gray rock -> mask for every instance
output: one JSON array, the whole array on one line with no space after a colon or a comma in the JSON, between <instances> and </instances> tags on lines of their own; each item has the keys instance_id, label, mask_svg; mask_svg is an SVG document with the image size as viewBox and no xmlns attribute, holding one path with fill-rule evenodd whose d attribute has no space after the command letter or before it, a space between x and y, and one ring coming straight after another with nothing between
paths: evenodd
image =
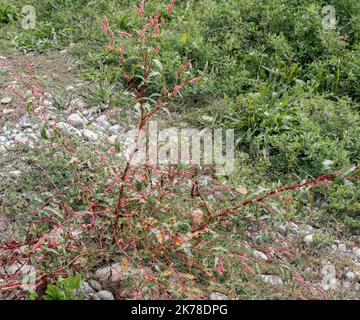
<instances>
[{"instance_id":1,"label":"gray rock","mask_svg":"<svg viewBox=\"0 0 360 320\"><path fill-rule=\"evenodd\" d=\"M356 278L356 276L354 272L347 272L345 275L345 279L349 281L349 282L353 282Z\"/></svg>"},{"instance_id":2,"label":"gray rock","mask_svg":"<svg viewBox=\"0 0 360 320\"><path fill-rule=\"evenodd\" d=\"M325 264L322 269L321 273L326 276L326 275L331 274L335 276L336 272L336 271L335 267L331 264Z\"/></svg>"},{"instance_id":3,"label":"gray rock","mask_svg":"<svg viewBox=\"0 0 360 320\"><path fill-rule=\"evenodd\" d=\"M118 135L117 137L117 135L113 135L109 137L108 138L107 140L108 144L113 145L115 145L117 140Z\"/></svg>"},{"instance_id":4,"label":"gray rock","mask_svg":"<svg viewBox=\"0 0 360 320\"><path fill-rule=\"evenodd\" d=\"M92 107L88 109L84 109L82 112L83 115L86 116L90 116L92 114L97 112L98 108L99 107Z\"/></svg>"},{"instance_id":5,"label":"gray rock","mask_svg":"<svg viewBox=\"0 0 360 320\"><path fill-rule=\"evenodd\" d=\"M1 215L0 213L0 231L1 233L6 231L8 227L9 223L9 222L8 218L4 215Z\"/></svg>"},{"instance_id":6,"label":"gray rock","mask_svg":"<svg viewBox=\"0 0 360 320\"><path fill-rule=\"evenodd\" d=\"M3 98L2 98L0 102L2 104L7 104L11 103L12 99L12 98L8 96Z\"/></svg>"},{"instance_id":7,"label":"gray rock","mask_svg":"<svg viewBox=\"0 0 360 320\"><path fill-rule=\"evenodd\" d=\"M67 92L71 92L75 90L75 87L74 87L70 85L66 87L65 90Z\"/></svg>"},{"instance_id":8,"label":"gray rock","mask_svg":"<svg viewBox=\"0 0 360 320\"><path fill-rule=\"evenodd\" d=\"M98 297L99 295L100 300L115 300L115 299L112 293L108 291L102 290L98 292Z\"/></svg>"},{"instance_id":9,"label":"gray rock","mask_svg":"<svg viewBox=\"0 0 360 320\"><path fill-rule=\"evenodd\" d=\"M84 294L89 294L96 293L96 291L86 282L82 282L81 284L81 288Z\"/></svg>"},{"instance_id":10,"label":"gray rock","mask_svg":"<svg viewBox=\"0 0 360 320\"><path fill-rule=\"evenodd\" d=\"M101 291L102 289L102 287L100 283L95 280L91 279L88 282L91 287L97 291Z\"/></svg>"},{"instance_id":11,"label":"gray rock","mask_svg":"<svg viewBox=\"0 0 360 320\"><path fill-rule=\"evenodd\" d=\"M262 260L267 261L268 259L267 255L262 252L258 251L255 251L254 254L255 257Z\"/></svg>"},{"instance_id":12,"label":"gray rock","mask_svg":"<svg viewBox=\"0 0 360 320\"><path fill-rule=\"evenodd\" d=\"M338 284L337 280L334 274L329 274L325 276L322 281L322 286L324 290L335 289L337 288L337 284Z\"/></svg>"},{"instance_id":13,"label":"gray rock","mask_svg":"<svg viewBox=\"0 0 360 320\"><path fill-rule=\"evenodd\" d=\"M304 242L308 245L314 244L313 243L314 241L313 236L314 235L310 234L306 236L305 235Z\"/></svg>"},{"instance_id":14,"label":"gray rock","mask_svg":"<svg viewBox=\"0 0 360 320\"><path fill-rule=\"evenodd\" d=\"M290 232L294 233L298 233L299 232L299 228L298 225L292 222L289 222L287 226Z\"/></svg>"},{"instance_id":15,"label":"gray rock","mask_svg":"<svg viewBox=\"0 0 360 320\"><path fill-rule=\"evenodd\" d=\"M108 280L110 278L111 274L111 270L110 266L106 266L106 267L101 268L95 271L94 275L96 279L101 281Z\"/></svg>"},{"instance_id":16,"label":"gray rock","mask_svg":"<svg viewBox=\"0 0 360 320\"><path fill-rule=\"evenodd\" d=\"M15 262L15 263L9 266L5 266L2 271L6 273L7 275L24 274L29 274L33 269L31 266L25 263Z\"/></svg>"},{"instance_id":17,"label":"gray rock","mask_svg":"<svg viewBox=\"0 0 360 320\"><path fill-rule=\"evenodd\" d=\"M84 129L83 132L83 136L87 139L91 141L97 141L99 138L99 136L94 132L90 130L86 129Z\"/></svg>"},{"instance_id":18,"label":"gray rock","mask_svg":"<svg viewBox=\"0 0 360 320\"><path fill-rule=\"evenodd\" d=\"M6 147L2 146L0 146L0 153L5 153L7 151Z\"/></svg>"},{"instance_id":19,"label":"gray rock","mask_svg":"<svg viewBox=\"0 0 360 320\"><path fill-rule=\"evenodd\" d=\"M213 292L213 294L212 292L209 299L212 300L229 300L227 295L217 292Z\"/></svg>"},{"instance_id":20,"label":"gray rock","mask_svg":"<svg viewBox=\"0 0 360 320\"><path fill-rule=\"evenodd\" d=\"M283 285L283 281L282 280L279 276L271 275L261 275L262 280L266 283L273 285Z\"/></svg>"},{"instance_id":21,"label":"gray rock","mask_svg":"<svg viewBox=\"0 0 360 320\"><path fill-rule=\"evenodd\" d=\"M347 249L346 245L342 243L339 243L338 246L339 251L343 253L346 253Z\"/></svg>"},{"instance_id":22,"label":"gray rock","mask_svg":"<svg viewBox=\"0 0 360 320\"><path fill-rule=\"evenodd\" d=\"M136 270L133 270L123 271L120 263L115 263L110 266L107 266L96 270L94 275L97 280L102 281L118 282L122 280L126 279L136 274Z\"/></svg>"},{"instance_id":23,"label":"gray rock","mask_svg":"<svg viewBox=\"0 0 360 320\"><path fill-rule=\"evenodd\" d=\"M85 122L78 114L74 113L75 114L71 114L66 121L74 127L78 129L84 129L85 125Z\"/></svg>"},{"instance_id":24,"label":"gray rock","mask_svg":"<svg viewBox=\"0 0 360 320\"><path fill-rule=\"evenodd\" d=\"M115 135L119 134L121 129L120 125L113 125L115 126L111 126L108 130L108 131L110 134Z\"/></svg>"},{"instance_id":25,"label":"gray rock","mask_svg":"<svg viewBox=\"0 0 360 320\"><path fill-rule=\"evenodd\" d=\"M18 133L14 138L15 141L23 144L27 144L30 140L28 136L23 133Z\"/></svg>"},{"instance_id":26,"label":"gray rock","mask_svg":"<svg viewBox=\"0 0 360 320\"><path fill-rule=\"evenodd\" d=\"M3 113L4 115L13 113L15 110L13 109L3 109Z\"/></svg>"},{"instance_id":27,"label":"gray rock","mask_svg":"<svg viewBox=\"0 0 360 320\"><path fill-rule=\"evenodd\" d=\"M33 124L26 122L22 124L21 123L21 128L25 129L29 129L33 127Z\"/></svg>"},{"instance_id":28,"label":"gray rock","mask_svg":"<svg viewBox=\"0 0 360 320\"><path fill-rule=\"evenodd\" d=\"M11 170L13 171L9 171L9 175L16 177L21 175L21 171L19 170Z\"/></svg>"},{"instance_id":29,"label":"gray rock","mask_svg":"<svg viewBox=\"0 0 360 320\"><path fill-rule=\"evenodd\" d=\"M360 258L360 248L355 247L354 249L353 247L353 252L356 257L359 258Z\"/></svg>"},{"instance_id":30,"label":"gray rock","mask_svg":"<svg viewBox=\"0 0 360 320\"><path fill-rule=\"evenodd\" d=\"M287 229L286 228L284 225L280 225L278 228L278 232L282 235L285 236L286 234Z\"/></svg>"},{"instance_id":31,"label":"gray rock","mask_svg":"<svg viewBox=\"0 0 360 320\"><path fill-rule=\"evenodd\" d=\"M95 120L96 122L97 123L105 129L109 129L111 126L109 122L107 121L107 117L106 115L102 115L100 116Z\"/></svg>"}]
</instances>

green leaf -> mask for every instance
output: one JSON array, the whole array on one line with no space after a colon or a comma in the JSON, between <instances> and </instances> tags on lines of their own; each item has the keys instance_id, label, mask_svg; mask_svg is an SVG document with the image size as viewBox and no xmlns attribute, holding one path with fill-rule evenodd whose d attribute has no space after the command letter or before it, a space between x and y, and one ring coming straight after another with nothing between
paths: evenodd
<instances>
[{"instance_id":1,"label":"green leaf","mask_svg":"<svg viewBox=\"0 0 360 320\"><path fill-rule=\"evenodd\" d=\"M46 131L46 127L45 125L41 127L41 131L40 132L41 138L42 138L46 140L48 139L47 133Z\"/></svg>"},{"instance_id":2,"label":"green leaf","mask_svg":"<svg viewBox=\"0 0 360 320\"><path fill-rule=\"evenodd\" d=\"M180 44L185 45L189 42L190 36L191 35L187 32L186 32L182 34L180 38Z\"/></svg>"}]
</instances>

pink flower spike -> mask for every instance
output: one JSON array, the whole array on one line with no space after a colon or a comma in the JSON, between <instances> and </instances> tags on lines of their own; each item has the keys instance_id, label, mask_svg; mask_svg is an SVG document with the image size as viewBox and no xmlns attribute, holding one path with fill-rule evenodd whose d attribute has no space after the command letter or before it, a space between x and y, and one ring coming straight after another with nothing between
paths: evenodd
<instances>
[{"instance_id":1,"label":"pink flower spike","mask_svg":"<svg viewBox=\"0 0 360 320\"><path fill-rule=\"evenodd\" d=\"M189 84L194 84L202 80L202 77L198 77L194 78L190 80L189 79Z\"/></svg>"},{"instance_id":2,"label":"pink flower spike","mask_svg":"<svg viewBox=\"0 0 360 320\"><path fill-rule=\"evenodd\" d=\"M132 35L126 32L119 31L116 33L120 36L124 36L126 38L132 37L130 36Z\"/></svg>"},{"instance_id":3,"label":"pink flower spike","mask_svg":"<svg viewBox=\"0 0 360 320\"><path fill-rule=\"evenodd\" d=\"M170 3L167 8L167 14L170 14L172 11L175 4L176 0L171 0Z\"/></svg>"}]
</instances>

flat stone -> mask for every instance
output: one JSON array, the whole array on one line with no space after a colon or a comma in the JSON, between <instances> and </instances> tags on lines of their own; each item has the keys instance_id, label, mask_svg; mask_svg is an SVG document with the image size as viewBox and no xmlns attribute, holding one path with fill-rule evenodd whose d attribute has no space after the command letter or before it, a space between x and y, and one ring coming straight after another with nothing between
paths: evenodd
<instances>
[{"instance_id":1,"label":"flat stone","mask_svg":"<svg viewBox=\"0 0 360 320\"><path fill-rule=\"evenodd\" d=\"M255 257L262 260L267 261L268 259L267 255L264 253L259 251L255 251L254 254Z\"/></svg>"},{"instance_id":2,"label":"flat stone","mask_svg":"<svg viewBox=\"0 0 360 320\"><path fill-rule=\"evenodd\" d=\"M314 235L310 234L306 236L305 235L304 241L307 245L311 245L314 241L313 236Z\"/></svg>"},{"instance_id":3,"label":"flat stone","mask_svg":"<svg viewBox=\"0 0 360 320\"><path fill-rule=\"evenodd\" d=\"M89 294L96 293L96 291L86 282L82 282L81 284L81 288L84 294Z\"/></svg>"},{"instance_id":4,"label":"flat stone","mask_svg":"<svg viewBox=\"0 0 360 320\"><path fill-rule=\"evenodd\" d=\"M100 281L109 281L114 283L126 279L130 277L136 273L136 271L130 271L132 270L124 271L123 271L120 263L115 263L110 266L107 266L99 269L95 271L95 278Z\"/></svg>"},{"instance_id":5,"label":"flat stone","mask_svg":"<svg viewBox=\"0 0 360 320\"><path fill-rule=\"evenodd\" d=\"M212 292L209 299L212 300L229 300L227 295L226 295L222 293L217 292L213 292L213 294Z\"/></svg>"},{"instance_id":6,"label":"flat stone","mask_svg":"<svg viewBox=\"0 0 360 320\"><path fill-rule=\"evenodd\" d=\"M329 274L325 276L324 277L322 281L322 286L324 290L334 289L338 288L337 287L338 282L334 274Z\"/></svg>"},{"instance_id":7,"label":"flat stone","mask_svg":"<svg viewBox=\"0 0 360 320\"><path fill-rule=\"evenodd\" d=\"M4 115L13 113L15 110L13 109L3 109L3 113Z\"/></svg>"},{"instance_id":8,"label":"flat stone","mask_svg":"<svg viewBox=\"0 0 360 320\"><path fill-rule=\"evenodd\" d=\"M74 113L75 114L71 114L66 121L74 127L78 129L84 129L85 125L85 122L78 114Z\"/></svg>"},{"instance_id":9,"label":"flat stone","mask_svg":"<svg viewBox=\"0 0 360 320\"><path fill-rule=\"evenodd\" d=\"M0 232L5 232L7 230L9 223L9 222L8 218L4 215L1 215L0 213Z\"/></svg>"},{"instance_id":10,"label":"flat stone","mask_svg":"<svg viewBox=\"0 0 360 320\"><path fill-rule=\"evenodd\" d=\"M339 251L343 253L346 253L347 249L346 245L342 243L339 243L338 246Z\"/></svg>"},{"instance_id":11,"label":"flat stone","mask_svg":"<svg viewBox=\"0 0 360 320\"><path fill-rule=\"evenodd\" d=\"M97 291L101 291L102 289L102 287L100 283L93 279L90 279L88 282L91 287Z\"/></svg>"},{"instance_id":12,"label":"flat stone","mask_svg":"<svg viewBox=\"0 0 360 320\"><path fill-rule=\"evenodd\" d=\"M113 135L107 138L107 140L108 144L113 145L115 145L117 140L118 135L117 137L117 135Z\"/></svg>"},{"instance_id":13,"label":"flat stone","mask_svg":"<svg viewBox=\"0 0 360 320\"><path fill-rule=\"evenodd\" d=\"M84 129L83 132L83 136L89 140L93 141L97 141L99 138L99 136L94 132L88 129Z\"/></svg>"},{"instance_id":14,"label":"flat stone","mask_svg":"<svg viewBox=\"0 0 360 320\"><path fill-rule=\"evenodd\" d=\"M18 133L14 138L15 141L20 143L25 144L29 142L30 140L28 136L23 133Z\"/></svg>"},{"instance_id":15,"label":"flat stone","mask_svg":"<svg viewBox=\"0 0 360 320\"><path fill-rule=\"evenodd\" d=\"M109 133L113 135L116 135L120 133L121 127L120 125L113 125L115 126L111 126L108 130Z\"/></svg>"},{"instance_id":16,"label":"flat stone","mask_svg":"<svg viewBox=\"0 0 360 320\"><path fill-rule=\"evenodd\" d=\"M9 171L9 175L14 176L16 177L21 175L21 171L19 170L11 170L13 171Z\"/></svg>"},{"instance_id":17,"label":"flat stone","mask_svg":"<svg viewBox=\"0 0 360 320\"><path fill-rule=\"evenodd\" d=\"M115 299L112 293L108 291L102 290L98 292L98 297L99 295L100 300L115 300Z\"/></svg>"},{"instance_id":18,"label":"flat stone","mask_svg":"<svg viewBox=\"0 0 360 320\"><path fill-rule=\"evenodd\" d=\"M345 275L345 279L351 282L353 282L356 278L356 276L354 272L347 272Z\"/></svg>"},{"instance_id":19,"label":"flat stone","mask_svg":"<svg viewBox=\"0 0 360 320\"><path fill-rule=\"evenodd\" d=\"M97 123L105 129L107 130L107 129L111 127L110 123L107 121L107 117L106 115L102 115L100 116L95 120L96 122Z\"/></svg>"},{"instance_id":20,"label":"flat stone","mask_svg":"<svg viewBox=\"0 0 360 320\"><path fill-rule=\"evenodd\" d=\"M271 275L261 275L262 280L266 283L273 285L283 285L283 281L282 280L279 276Z\"/></svg>"},{"instance_id":21,"label":"flat stone","mask_svg":"<svg viewBox=\"0 0 360 320\"><path fill-rule=\"evenodd\" d=\"M11 103L12 99L12 98L8 96L3 98L2 98L0 102L2 104L7 104Z\"/></svg>"},{"instance_id":22,"label":"flat stone","mask_svg":"<svg viewBox=\"0 0 360 320\"><path fill-rule=\"evenodd\" d=\"M285 236L287 231L286 227L284 225L280 225L278 228L278 232L282 235Z\"/></svg>"},{"instance_id":23,"label":"flat stone","mask_svg":"<svg viewBox=\"0 0 360 320\"><path fill-rule=\"evenodd\" d=\"M354 255L358 258L360 258L360 248L355 247L353 250Z\"/></svg>"}]
</instances>

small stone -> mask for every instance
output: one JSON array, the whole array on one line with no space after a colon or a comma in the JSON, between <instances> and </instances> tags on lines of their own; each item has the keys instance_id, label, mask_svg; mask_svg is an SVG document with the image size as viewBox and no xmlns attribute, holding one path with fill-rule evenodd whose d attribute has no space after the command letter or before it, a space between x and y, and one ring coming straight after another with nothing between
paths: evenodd
<instances>
[{"instance_id":1,"label":"small stone","mask_svg":"<svg viewBox=\"0 0 360 320\"><path fill-rule=\"evenodd\" d=\"M113 135L115 135L119 134L119 133L121 129L120 125L115 125L111 127L108 130L109 133Z\"/></svg>"},{"instance_id":2,"label":"small stone","mask_svg":"<svg viewBox=\"0 0 360 320\"><path fill-rule=\"evenodd\" d=\"M0 102L2 104L7 104L11 103L12 99L12 98L8 96L3 98L2 98Z\"/></svg>"},{"instance_id":3,"label":"small stone","mask_svg":"<svg viewBox=\"0 0 360 320\"><path fill-rule=\"evenodd\" d=\"M105 129L111 128L110 127L111 125L110 124L107 120L107 116L106 115L102 115L100 116L95 120L96 122L97 123Z\"/></svg>"},{"instance_id":4,"label":"small stone","mask_svg":"<svg viewBox=\"0 0 360 320\"><path fill-rule=\"evenodd\" d=\"M304 241L307 245L311 245L314 241L313 236L312 234L305 236Z\"/></svg>"},{"instance_id":5,"label":"small stone","mask_svg":"<svg viewBox=\"0 0 360 320\"><path fill-rule=\"evenodd\" d=\"M98 292L98 297L99 295L100 300L115 300L115 299L112 293L108 291L102 290Z\"/></svg>"},{"instance_id":6,"label":"small stone","mask_svg":"<svg viewBox=\"0 0 360 320\"><path fill-rule=\"evenodd\" d=\"M117 135L114 135L110 136L107 140L107 142L111 145L115 145L117 140L118 135L117 137Z\"/></svg>"},{"instance_id":7,"label":"small stone","mask_svg":"<svg viewBox=\"0 0 360 320\"><path fill-rule=\"evenodd\" d=\"M128 278L132 276L137 272L133 270L123 271L120 263L115 263L110 266L108 266L98 269L94 274L96 279L100 281L109 281L115 283Z\"/></svg>"},{"instance_id":8,"label":"small stone","mask_svg":"<svg viewBox=\"0 0 360 320\"><path fill-rule=\"evenodd\" d=\"M16 177L21 175L21 171L19 170L11 170L13 171L9 171L9 175L14 176Z\"/></svg>"},{"instance_id":9,"label":"small stone","mask_svg":"<svg viewBox=\"0 0 360 320\"><path fill-rule=\"evenodd\" d=\"M106 267L101 268L95 271L95 275L94 273L95 278L101 281L103 281L109 279L111 275L111 270L110 266L106 266Z\"/></svg>"},{"instance_id":10,"label":"small stone","mask_svg":"<svg viewBox=\"0 0 360 320\"><path fill-rule=\"evenodd\" d=\"M4 215L0 215L0 232L5 232L7 230L9 223L9 222L8 218Z\"/></svg>"},{"instance_id":11,"label":"small stone","mask_svg":"<svg viewBox=\"0 0 360 320\"><path fill-rule=\"evenodd\" d=\"M84 294L91 294L97 292L86 282L82 282L81 284L81 288Z\"/></svg>"},{"instance_id":12,"label":"small stone","mask_svg":"<svg viewBox=\"0 0 360 320\"><path fill-rule=\"evenodd\" d=\"M335 276L336 272L336 271L335 267L331 264L327 264L323 266L321 273L325 276L329 275L330 274Z\"/></svg>"},{"instance_id":13,"label":"small stone","mask_svg":"<svg viewBox=\"0 0 360 320\"><path fill-rule=\"evenodd\" d=\"M85 123L84 121L78 114L74 113L75 114L71 114L66 121L74 127L78 129L84 129L85 125Z\"/></svg>"},{"instance_id":14,"label":"small stone","mask_svg":"<svg viewBox=\"0 0 360 320\"><path fill-rule=\"evenodd\" d=\"M229 300L227 295L217 292L213 292L213 294L212 292L209 299L212 300Z\"/></svg>"},{"instance_id":15,"label":"small stone","mask_svg":"<svg viewBox=\"0 0 360 320\"><path fill-rule=\"evenodd\" d=\"M285 236L286 234L287 229L286 228L284 225L280 225L278 228L278 232L282 235Z\"/></svg>"},{"instance_id":16,"label":"small stone","mask_svg":"<svg viewBox=\"0 0 360 320\"><path fill-rule=\"evenodd\" d=\"M21 128L26 129L32 128L33 126L33 124L29 123L23 123L21 126Z\"/></svg>"},{"instance_id":17,"label":"small stone","mask_svg":"<svg viewBox=\"0 0 360 320\"><path fill-rule=\"evenodd\" d=\"M360 248L355 247L353 250L354 255L358 258L360 258Z\"/></svg>"},{"instance_id":18,"label":"small stone","mask_svg":"<svg viewBox=\"0 0 360 320\"><path fill-rule=\"evenodd\" d=\"M29 137L23 133L20 133L16 135L14 139L15 141L23 144L27 144L29 141Z\"/></svg>"},{"instance_id":19,"label":"small stone","mask_svg":"<svg viewBox=\"0 0 360 320\"><path fill-rule=\"evenodd\" d=\"M268 259L267 255L262 252L258 251L256 251L255 250L254 255L256 258L261 259L267 261Z\"/></svg>"},{"instance_id":20,"label":"small stone","mask_svg":"<svg viewBox=\"0 0 360 320\"><path fill-rule=\"evenodd\" d=\"M0 153L5 153L7 151L6 147L2 146L0 146Z\"/></svg>"},{"instance_id":21,"label":"small stone","mask_svg":"<svg viewBox=\"0 0 360 320\"><path fill-rule=\"evenodd\" d=\"M353 282L356 278L356 276L354 272L347 272L345 275L345 279L351 282Z\"/></svg>"},{"instance_id":22,"label":"small stone","mask_svg":"<svg viewBox=\"0 0 360 320\"><path fill-rule=\"evenodd\" d=\"M95 280L91 279L88 282L91 287L97 291L101 291L102 289L102 287L100 283Z\"/></svg>"},{"instance_id":23,"label":"small stone","mask_svg":"<svg viewBox=\"0 0 360 320\"><path fill-rule=\"evenodd\" d=\"M98 135L94 132L90 130L86 129L84 129L83 132L83 136L89 140L93 141L97 141L99 139Z\"/></svg>"},{"instance_id":24,"label":"small stone","mask_svg":"<svg viewBox=\"0 0 360 320\"><path fill-rule=\"evenodd\" d=\"M33 272L33 267L32 267L25 263L15 262L15 263L9 266L4 267L3 270L7 275L11 275L20 274L18 275L25 274L29 274L32 270ZM0 272L2 271L1 269Z\"/></svg>"},{"instance_id":25,"label":"small stone","mask_svg":"<svg viewBox=\"0 0 360 320\"><path fill-rule=\"evenodd\" d=\"M299 230L298 224L297 226L295 223L290 222L289 224L288 222L288 229L293 233L297 233Z\"/></svg>"},{"instance_id":26,"label":"small stone","mask_svg":"<svg viewBox=\"0 0 360 320\"><path fill-rule=\"evenodd\" d=\"M96 112L98 109L98 107L90 107L92 108L82 110L82 114L86 116L88 116L94 113L96 113Z\"/></svg>"},{"instance_id":27,"label":"small stone","mask_svg":"<svg viewBox=\"0 0 360 320\"><path fill-rule=\"evenodd\" d=\"M283 285L283 281L282 280L279 276L271 275L261 275L262 280L266 283L273 285Z\"/></svg>"},{"instance_id":28,"label":"small stone","mask_svg":"<svg viewBox=\"0 0 360 320\"><path fill-rule=\"evenodd\" d=\"M339 243L338 246L339 251L343 253L346 253L347 249L346 245L341 243Z\"/></svg>"},{"instance_id":29,"label":"small stone","mask_svg":"<svg viewBox=\"0 0 360 320\"><path fill-rule=\"evenodd\" d=\"M329 274L324 277L322 282L322 286L324 290L335 289L337 288L337 280L334 274Z\"/></svg>"},{"instance_id":30,"label":"small stone","mask_svg":"<svg viewBox=\"0 0 360 320\"><path fill-rule=\"evenodd\" d=\"M66 92L70 92L75 90L76 89L72 86L70 85L66 87L65 90ZM54 75L53 76L54 78Z\"/></svg>"},{"instance_id":31,"label":"small stone","mask_svg":"<svg viewBox=\"0 0 360 320\"><path fill-rule=\"evenodd\" d=\"M13 109L3 109L3 113L4 115L13 113L15 110Z\"/></svg>"}]
</instances>

